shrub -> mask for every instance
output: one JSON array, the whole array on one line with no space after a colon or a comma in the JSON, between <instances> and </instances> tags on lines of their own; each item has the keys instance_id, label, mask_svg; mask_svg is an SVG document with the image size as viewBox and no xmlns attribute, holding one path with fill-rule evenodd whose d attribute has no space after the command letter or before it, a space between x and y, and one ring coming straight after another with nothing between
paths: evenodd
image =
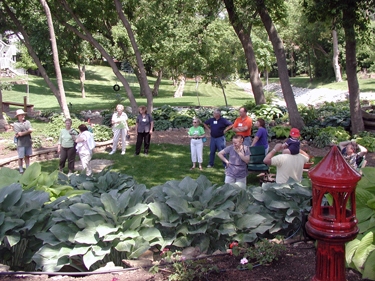
<instances>
[{"instance_id":1,"label":"shrub","mask_svg":"<svg viewBox=\"0 0 375 281\"><path fill-rule=\"evenodd\" d=\"M271 127L271 131L275 132L276 138L288 138L290 134L291 127L285 127L281 125L276 125L278 126Z\"/></svg>"},{"instance_id":2,"label":"shrub","mask_svg":"<svg viewBox=\"0 0 375 281\"><path fill-rule=\"evenodd\" d=\"M332 143L334 144L338 144L343 141L348 140L350 137L349 133L346 131L341 127L328 127L326 128L320 129L319 135L314 139L313 143L316 147L321 148L327 146Z\"/></svg>"},{"instance_id":3,"label":"shrub","mask_svg":"<svg viewBox=\"0 0 375 281\"><path fill-rule=\"evenodd\" d=\"M316 126L304 127L300 132L301 136L306 140L311 141L315 139L319 134L320 133L320 129L318 125L314 125Z\"/></svg>"},{"instance_id":4,"label":"shrub","mask_svg":"<svg viewBox=\"0 0 375 281\"><path fill-rule=\"evenodd\" d=\"M192 126L192 122L193 118L186 116L177 116L173 119L172 123L174 128L188 128Z\"/></svg>"},{"instance_id":5,"label":"shrub","mask_svg":"<svg viewBox=\"0 0 375 281\"><path fill-rule=\"evenodd\" d=\"M157 109L154 109L152 113L152 118L153 116L154 121L161 120L173 120L173 118L176 114L177 110L169 105L163 105L163 106Z\"/></svg>"},{"instance_id":6,"label":"shrub","mask_svg":"<svg viewBox=\"0 0 375 281\"><path fill-rule=\"evenodd\" d=\"M168 120L158 120L154 121L154 130L157 131L164 131L168 130L168 129L173 127L172 122Z\"/></svg>"},{"instance_id":7,"label":"shrub","mask_svg":"<svg viewBox=\"0 0 375 281\"><path fill-rule=\"evenodd\" d=\"M374 152L375 150L375 138L373 137L366 136L362 138L357 138L356 141L359 144L363 146L370 152Z\"/></svg>"}]
</instances>

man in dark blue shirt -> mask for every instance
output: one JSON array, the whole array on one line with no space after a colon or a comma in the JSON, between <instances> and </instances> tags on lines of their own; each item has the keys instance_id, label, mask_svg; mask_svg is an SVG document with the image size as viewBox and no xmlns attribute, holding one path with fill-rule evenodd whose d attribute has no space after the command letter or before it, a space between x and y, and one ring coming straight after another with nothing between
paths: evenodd
<instances>
[{"instance_id":1,"label":"man in dark blue shirt","mask_svg":"<svg viewBox=\"0 0 375 281\"><path fill-rule=\"evenodd\" d=\"M210 156L208 168L212 168L214 165L215 156L216 150L220 151L224 149L226 145L225 136L226 131L229 130L232 123L226 119L221 117L221 112L219 109L215 109L213 115L214 117L207 120L203 124L206 129L211 131L210 150ZM223 162L224 168L227 164Z\"/></svg>"}]
</instances>

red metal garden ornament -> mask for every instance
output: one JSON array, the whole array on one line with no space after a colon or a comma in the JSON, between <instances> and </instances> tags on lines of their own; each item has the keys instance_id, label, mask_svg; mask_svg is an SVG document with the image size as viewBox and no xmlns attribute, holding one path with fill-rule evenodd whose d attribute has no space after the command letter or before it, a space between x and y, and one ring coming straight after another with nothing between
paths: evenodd
<instances>
[{"instance_id":1,"label":"red metal garden ornament","mask_svg":"<svg viewBox=\"0 0 375 281\"><path fill-rule=\"evenodd\" d=\"M360 174L351 167L344 159L335 145L319 164L309 171L309 176L312 182L313 204L306 227L308 234L318 240L317 241L316 273L312 280L317 281L345 281L345 243L354 239L357 235L359 230L357 224L355 204L355 190L357 182L361 179ZM322 206L322 200L328 192L333 198L332 206Z\"/></svg>"}]
</instances>

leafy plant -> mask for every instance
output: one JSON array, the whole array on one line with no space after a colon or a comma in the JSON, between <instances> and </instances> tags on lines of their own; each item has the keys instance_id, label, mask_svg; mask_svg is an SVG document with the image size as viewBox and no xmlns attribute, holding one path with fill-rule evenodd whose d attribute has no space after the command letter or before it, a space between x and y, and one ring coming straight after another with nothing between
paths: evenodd
<instances>
[{"instance_id":1,"label":"leafy plant","mask_svg":"<svg viewBox=\"0 0 375 281\"><path fill-rule=\"evenodd\" d=\"M276 125L278 126L271 127L271 131L272 131L276 134L276 138L285 138L289 137L290 133L291 127L285 127L281 125Z\"/></svg>"},{"instance_id":2,"label":"leafy plant","mask_svg":"<svg viewBox=\"0 0 375 281\"><path fill-rule=\"evenodd\" d=\"M12 91L13 85L12 83L8 82L2 82L1 85L1 90L10 91Z\"/></svg>"},{"instance_id":3,"label":"leafy plant","mask_svg":"<svg viewBox=\"0 0 375 281\"><path fill-rule=\"evenodd\" d=\"M172 123L174 128L188 128L192 126L192 118L187 116L176 116L173 120L173 122Z\"/></svg>"},{"instance_id":4,"label":"leafy plant","mask_svg":"<svg viewBox=\"0 0 375 281\"><path fill-rule=\"evenodd\" d=\"M374 168L366 167L362 169L363 175L362 179L358 183L356 189L356 216L358 220L359 233L355 239L346 244L346 262L348 266L357 270L362 273L362 278L365 279L375 280L375 270L374 266L375 262L375 183Z\"/></svg>"},{"instance_id":5,"label":"leafy plant","mask_svg":"<svg viewBox=\"0 0 375 281\"><path fill-rule=\"evenodd\" d=\"M320 129L318 125L314 125L316 126L304 127L300 132L301 136L306 140L311 141L315 139L319 134L320 133Z\"/></svg>"},{"instance_id":6,"label":"leafy plant","mask_svg":"<svg viewBox=\"0 0 375 281\"><path fill-rule=\"evenodd\" d=\"M168 105L163 105L163 106L157 109L154 109L152 113L152 118L153 116L154 121L163 120L169 120L169 121L173 120L173 116L175 116L177 111L176 109Z\"/></svg>"},{"instance_id":7,"label":"leafy plant","mask_svg":"<svg viewBox=\"0 0 375 281\"><path fill-rule=\"evenodd\" d=\"M319 134L313 141L313 143L316 147L321 148L327 146L332 143L337 144L350 138L350 136L348 132L343 129L345 128L339 127L329 127L321 129L320 128Z\"/></svg>"},{"instance_id":8,"label":"leafy plant","mask_svg":"<svg viewBox=\"0 0 375 281\"><path fill-rule=\"evenodd\" d=\"M163 131L168 130L168 129L173 127L172 122L168 120L158 120L154 121L154 130L157 131Z\"/></svg>"},{"instance_id":9,"label":"leafy plant","mask_svg":"<svg viewBox=\"0 0 375 281\"><path fill-rule=\"evenodd\" d=\"M161 255L162 257L161 262L168 263L167 268L171 273L168 277L168 280L200 280L208 274L208 273L213 271L218 272L218 269L216 265L213 266L208 263L207 260L187 260L183 257L181 252L173 252L168 249L164 249ZM159 266L157 265L150 268L150 272L156 273L159 272Z\"/></svg>"},{"instance_id":10,"label":"leafy plant","mask_svg":"<svg viewBox=\"0 0 375 281\"><path fill-rule=\"evenodd\" d=\"M270 241L266 239L262 239L250 247L247 245L242 245L240 246L236 243L232 243L232 253L236 256L243 255L243 258L241 260L241 265L238 266L239 269L245 268L252 269L255 264L263 265L268 264L275 260L278 260L278 256L286 249L284 245L275 243Z\"/></svg>"},{"instance_id":11,"label":"leafy plant","mask_svg":"<svg viewBox=\"0 0 375 281\"><path fill-rule=\"evenodd\" d=\"M113 135L112 129L106 126L100 125L95 125L94 127L93 125L93 130L94 140L99 142L106 141L112 139Z\"/></svg>"},{"instance_id":12,"label":"leafy plant","mask_svg":"<svg viewBox=\"0 0 375 281\"><path fill-rule=\"evenodd\" d=\"M365 147L369 152L374 152L375 150L375 139L374 137L366 136L361 138L360 137L356 139L356 142L361 145Z\"/></svg>"},{"instance_id":13,"label":"leafy plant","mask_svg":"<svg viewBox=\"0 0 375 281\"><path fill-rule=\"evenodd\" d=\"M227 142L233 141L232 140L233 136L236 135L236 132L235 132L231 130L230 130L226 132L225 137Z\"/></svg>"}]
</instances>

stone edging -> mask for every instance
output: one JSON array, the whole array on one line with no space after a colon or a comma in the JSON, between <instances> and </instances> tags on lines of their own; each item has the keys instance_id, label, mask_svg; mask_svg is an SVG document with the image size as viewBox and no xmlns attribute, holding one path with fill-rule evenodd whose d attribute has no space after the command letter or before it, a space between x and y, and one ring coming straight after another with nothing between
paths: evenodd
<instances>
[{"instance_id":1,"label":"stone edging","mask_svg":"<svg viewBox=\"0 0 375 281\"><path fill-rule=\"evenodd\" d=\"M57 153L57 147L52 147L54 148L48 148L41 151L36 151L30 158L30 164L36 162L50 160L58 158L59 156ZM0 160L0 167L17 168L18 166L18 156L15 156ZM96 142L96 147L95 147L93 152L96 153L104 152L108 146L112 149L113 139L110 140L102 142Z\"/></svg>"}]
</instances>

